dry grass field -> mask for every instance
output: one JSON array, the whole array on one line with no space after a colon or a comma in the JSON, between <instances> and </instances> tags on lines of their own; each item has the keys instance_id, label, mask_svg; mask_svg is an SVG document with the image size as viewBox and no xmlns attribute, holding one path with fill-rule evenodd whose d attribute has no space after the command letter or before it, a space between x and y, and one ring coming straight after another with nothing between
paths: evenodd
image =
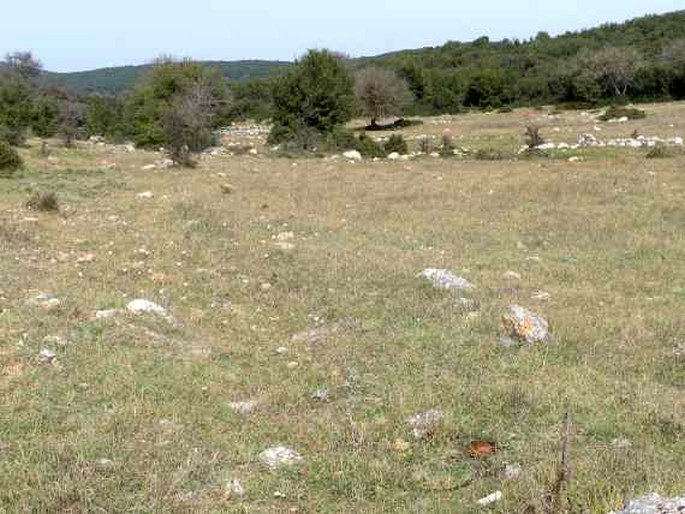
<instances>
[{"instance_id":1,"label":"dry grass field","mask_svg":"<svg viewBox=\"0 0 685 514\"><path fill-rule=\"evenodd\" d=\"M82 144L76 149L54 148L51 161L41 156L36 143L21 151L28 167L11 179L0 179L0 512L459 512L542 513L558 478L563 413L573 415L572 478L567 488L572 513L606 513L642 493L684 494L685 486L685 156L646 160L644 149L589 148L547 157L490 161L454 157L353 163L338 159L274 157L260 146L258 155L205 157L197 169L140 170L161 157L149 152L112 153L109 147ZM597 123L592 116L570 111L550 117L536 110L430 119L403 132L408 136L451 134L462 147L517 149L526 124L541 124L544 137L571 143L587 131L603 137L685 136L685 104L646 105L647 119L618 124ZM557 337L556 343L500 348L503 315L512 303L543 314ZM447 268L474 283L472 308L466 310L452 292L434 290L418 273L427 268ZM293 448L306 459L294 467L271 471L258 461L259 453L275 445ZM415 440L406 419L430 409L441 409L446 417L428 439ZM34 192L56 192L60 212L29 211L24 204ZM171 317L129 314L124 307L136 297L153 301L166 308ZM472 457L468 445L479 440L497 443L494 456ZM30 304L40 292L60 300L49 308ZM231 402L256 401L253 413L235 413ZM502 500L483 508L476 501L499 490ZM94 316L101 309L122 309L107 319ZM45 348L57 354L49 364L38 357ZM521 466L519 476L505 477L506 467Z\"/></svg>"}]
</instances>

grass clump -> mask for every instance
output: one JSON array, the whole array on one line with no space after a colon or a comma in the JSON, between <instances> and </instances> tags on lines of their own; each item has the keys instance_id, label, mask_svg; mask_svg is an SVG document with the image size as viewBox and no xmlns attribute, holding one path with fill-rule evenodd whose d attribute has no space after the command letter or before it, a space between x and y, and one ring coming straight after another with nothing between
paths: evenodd
<instances>
[{"instance_id":1,"label":"grass clump","mask_svg":"<svg viewBox=\"0 0 685 514\"><path fill-rule=\"evenodd\" d=\"M639 109L627 107L611 106L599 118L600 121L608 121L614 119L627 118L630 120L634 120L643 119L647 117L646 112Z\"/></svg>"},{"instance_id":2,"label":"grass clump","mask_svg":"<svg viewBox=\"0 0 685 514\"><path fill-rule=\"evenodd\" d=\"M27 209L32 210L46 212L57 212L60 208L57 194L53 192L36 192L27 201L25 205Z\"/></svg>"},{"instance_id":3,"label":"grass clump","mask_svg":"<svg viewBox=\"0 0 685 514\"><path fill-rule=\"evenodd\" d=\"M23 162L17 151L8 143L4 141L0 141L0 178L10 178L15 172L23 167Z\"/></svg>"},{"instance_id":4,"label":"grass clump","mask_svg":"<svg viewBox=\"0 0 685 514\"><path fill-rule=\"evenodd\" d=\"M513 155L509 153L496 148L483 148L479 149L475 152L474 157L476 160L491 161L507 160L513 158Z\"/></svg>"},{"instance_id":5,"label":"grass clump","mask_svg":"<svg viewBox=\"0 0 685 514\"><path fill-rule=\"evenodd\" d=\"M657 145L649 150L646 155L646 159L658 159L667 158L671 157L671 153L670 153L668 148L664 145Z\"/></svg>"}]
</instances>

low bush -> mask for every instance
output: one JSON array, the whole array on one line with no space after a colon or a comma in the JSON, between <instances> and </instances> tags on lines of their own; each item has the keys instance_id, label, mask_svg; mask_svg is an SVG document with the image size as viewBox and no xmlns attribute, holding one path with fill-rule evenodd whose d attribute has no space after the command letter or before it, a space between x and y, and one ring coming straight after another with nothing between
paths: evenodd
<instances>
[{"instance_id":1,"label":"low bush","mask_svg":"<svg viewBox=\"0 0 685 514\"><path fill-rule=\"evenodd\" d=\"M383 158L387 156L385 148L364 133L361 133L355 143L354 149L360 152L363 157L372 158Z\"/></svg>"},{"instance_id":2,"label":"low bush","mask_svg":"<svg viewBox=\"0 0 685 514\"><path fill-rule=\"evenodd\" d=\"M0 177L7 178L13 175L18 170L24 166L21 158L15 148L13 148L7 141L0 141Z\"/></svg>"},{"instance_id":3,"label":"low bush","mask_svg":"<svg viewBox=\"0 0 685 514\"><path fill-rule=\"evenodd\" d=\"M599 118L599 120L604 121L608 121L614 119L627 118L630 120L644 119L647 115L644 111L634 108L618 106L612 106L607 109Z\"/></svg>"},{"instance_id":4,"label":"low bush","mask_svg":"<svg viewBox=\"0 0 685 514\"><path fill-rule=\"evenodd\" d=\"M27 201L25 205L27 209L38 211L53 212L59 211L59 201L55 192L36 192Z\"/></svg>"},{"instance_id":5,"label":"low bush","mask_svg":"<svg viewBox=\"0 0 685 514\"><path fill-rule=\"evenodd\" d=\"M394 152L399 154L404 155L408 153L408 146L405 140L402 135L397 134L389 137L389 138L382 147L387 155Z\"/></svg>"}]
</instances>

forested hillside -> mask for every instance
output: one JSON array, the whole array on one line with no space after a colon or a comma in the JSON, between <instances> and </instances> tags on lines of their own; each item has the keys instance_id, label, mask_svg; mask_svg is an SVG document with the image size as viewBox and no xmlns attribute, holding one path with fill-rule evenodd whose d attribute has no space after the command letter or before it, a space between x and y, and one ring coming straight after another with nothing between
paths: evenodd
<instances>
[{"instance_id":1,"label":"forested hillside","mask_svg":"<svg viewBox=\"0 0 685 514\"><path fill-rule=\"evenodd\" d=\"M130 89L135 83L140 74L149 69L151 65L105 68L89 71L69 73L45 72L43 78L49 85L63 86L71 92L78 94L85 94L96 93L106 95L118 95ZM202 63L209 67L217 69L226 77L234 81L240 82L272 76L290 63L278 61L263 61L251 60L249 61L209 61Z\"/></svg>"},{"instance_id":2,"label":"forested hillside","mask_svg":"<svg viewBox=\"0 0 685 514\"><path fill-rule=\"evenodd\" d=\"M619 97L634 99L685 98L685 10L663 15L643 17L619 24L607 24L597 28L551 37L543 31L529 41L507 40L493 42L484 37L469 43L449 42L440 47L403 51L360 60L357 65L374 64L393 68L407 80L416 98L416 109L423 111L459 111L463 106L498 107L502 105L561 102L593 102Z\"/></svg>"}]
</instances>

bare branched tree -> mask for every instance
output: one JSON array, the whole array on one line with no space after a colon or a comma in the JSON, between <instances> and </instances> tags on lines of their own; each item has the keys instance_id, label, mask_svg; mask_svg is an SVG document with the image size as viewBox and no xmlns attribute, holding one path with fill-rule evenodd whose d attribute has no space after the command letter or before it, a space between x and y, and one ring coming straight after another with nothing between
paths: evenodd
<instances>
[{"instance_id":1,"label":"bare branched tree","mask_svg":"<svg viewBox=\"0 0 685 514\"><path fill-rule=\"evenodd\" d=\"M24 79L29 80L33 79L41 73L42 67L42 63L33 56L31 52L15 52L7 54L4 61L0 66L0 68L17 74Z\"/></svg>"},{"instance_id":2,"label":"bare branched tree","mask_svg":"<svg viewBox=\"0 0 685 514\"><path fill-rule=\"evenodd\" d=\"M375 67L368 67L357 72L355 79L355 87L357 96L361 103L364 112L370 119L372 127L376 125L378 121L388 116L401 114L402 111L411 100L412 96L406 82L391 70Z\"/></svg>"},{"instance_id":3,"label":"bare branched tree","mask_svg":"<svg viewBox=\"0 0 685 514\"><path fill-rule=\"evenodd\" d=\"M637 73L644 65L642 55L634 48L607 47L595 53L584 52L579 57L579 66L586 71L608 92L616 96L626 96L630 88L634 86Z\"/></svg>"}]
</instances>

